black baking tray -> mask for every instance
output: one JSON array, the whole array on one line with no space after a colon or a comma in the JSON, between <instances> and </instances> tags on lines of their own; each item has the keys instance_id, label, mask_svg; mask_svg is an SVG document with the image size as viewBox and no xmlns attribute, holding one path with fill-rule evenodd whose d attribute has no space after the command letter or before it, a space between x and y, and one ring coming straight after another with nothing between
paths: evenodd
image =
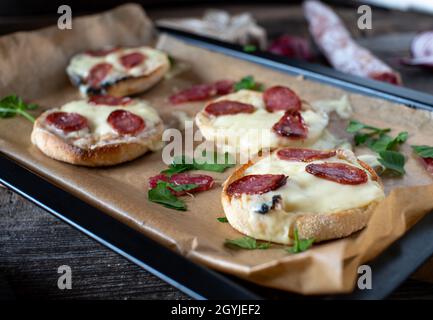
<instances>
[{"instance_id":1,"label":"black baking tray","mask_svg":"<svg viewBox=\"0 0 433 320\"><path fill-rule=\"evenodd\" d=\"M193 262L173 251L163 246L46 180L19 163L0 152L0 182L17 193L114 251L192 297L196 299L379 299L385 298L426 261L433 253L433 215L427 215L402 237L388 248L377 258L369 263L373 273L373 288L369 290L355 290L352 294L313 296L308 297L273 289L265 288L240 279L217 272ZM347 90L404 104L411 107L433 111L433 96L413 90L344 74L326 67L289 59L264 52L245 53L240 46L180 31L159 27L160 32L167 33L193 45L255 63L293 75L301 75L309 79L340 87Z\"/></svg>"}]
</instances>

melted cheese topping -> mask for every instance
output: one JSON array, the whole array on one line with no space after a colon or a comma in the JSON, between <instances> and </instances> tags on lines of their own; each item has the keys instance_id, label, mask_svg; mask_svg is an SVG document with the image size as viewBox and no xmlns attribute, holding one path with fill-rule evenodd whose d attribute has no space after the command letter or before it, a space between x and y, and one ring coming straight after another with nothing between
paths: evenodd
<instances>
[{"instance_id":1,"label":"melted cheese topping","mask_svg":"<svg viewBox=\"0 0 433 320\"><path fill-rule=\"evenodd\" d=\"M259 161L250 167L245 171L245 175L256 174L283 174L288 176L286 184L276 190L260 195L243 195L238 199L233 198L231 202L240 200L242 208L247 208L252 212L257 211L263 203L267 203L272 202L272 197L279 194L282 198L281 209L294 214L310 214L321 213L328 214L350 209L355 208L363 207L376 200L380 200L384 198L384 193L379 183L371 179L371 174L360 166L357 162L352 162L334 157L328 159L318 160L310 162L300 162L283 160L279 159L275 152L273 154ZM368 174L368 182L357 185L346 185L320 178L306 172L305 167L311 163L323 163L326 162L336 162L349 164L362 169Z\"/></svg>"},{"instance_id":2,"label":"melted cheese topping","mask_svg":"<svg viewBox=\"0 0 433 320\"><path fill-rule=\"evenodd\" d=\"M160 67L169 63L167 55L161 51L148 47L140 47L136 48L131 48L119 49L113 52L103 56L94 56L84 53L78 54L72 57L69 65L66 70L69 76L80 79L81 82L88 77L89 73L93 66L100 63L108 63L114 66L112 70L103 81L103 84L110 84L124 78L144 76L150 74ZM123 66L120 61L120 57L135 52L143 53L146 57L142 63L132 68L128 69ZM80 83L80 90L85 92L88 87L84 83Z\"/></svg>"},{"instance_id":3,"label":"melted cheese topping","mask_svg":"<svg viewBox=\"0 0 433 320\"><path fill-rule=\"evenodd\" d=\"M64 112L77 113L85 117L89 123L89 128L65 134L63 131L59 130L53 126L48 125L47 128L51 131L70 141L74 145L84 148L92 148L103 145L126 142L141 142L145 143L146 138L154 133L157 125L161 123L161 119L155 110L142 100L133 100L130 104L115 106L89 104L87 100L71 101L58 109L53 109L52 112L56 112L60 111ZM120 109L126 110L142 118L145 123L145 129L135 136L127 135L119 135L106 120L112 111ZM152 149L160 149L161 143L152 147Z\"/></svg>"},{"instance_id":4,"label":"melted cheese topping","mask_svg":"<svg viewBox=\"0 0 433 320\"><path fill-rule=\"evenodd\" d=\"M301 114L308 129L308 135L306 139L292 139L280 136L273 132L272 128L281 118L284 114L284 111L268 112L265 108L261 92L246 90L240 90L238 92L226 95L215 100L212 102L227 100L231 100L253 105L257 110L252 114L241 113L232 115L212 116L208 117L211 128L203 128L200 117L196 118L197 123L206 139L215 141L219 147L230 152L246 152L255 153L261 149L270 147L271 148L282 146L308 146L314 143L322 134L328 123L328 117L325 113L315 112L311 110L302 110Z\"/></svg>"}]
</instances>

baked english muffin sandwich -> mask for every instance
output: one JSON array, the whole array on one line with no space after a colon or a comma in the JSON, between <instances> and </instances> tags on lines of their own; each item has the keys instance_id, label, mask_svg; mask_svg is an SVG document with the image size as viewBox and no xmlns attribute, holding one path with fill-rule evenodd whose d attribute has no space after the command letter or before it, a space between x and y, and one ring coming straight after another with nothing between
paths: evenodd
<instances>
[{"instance_id":1,"label":"baked english muffin sandwich","mask_svg":"<svg viewBox=\"0 0 433 320\"><path fill-rule=\"evenodd\" d=\"M113 48L102 50L90 50L73 56L66 70L71 82L78 87L83 95L97 95L106 94L119 97L137 94L145 91L159 82L170 68L168 56L163 52L150 47L143 46L134 48Z\"/></svg>"},{"instance_id":2,"label":"baked english muffin sandwich","mask_svg":"<svg viewBox=\"0 0 433 320\"><path fill-rule=\"evenodd\" d=\"M93 96L88 99L69 102L61 107L48 110L43 113L36 119L31 136L31 141L45 154L51 158L73 164L87 166L107 166L117 164L137 158L148 151L156 150L162 147L161 139L163 130L163 124L157 112L146 101L125 97L121 98L109 96Z\"/></svg>"},{"instance_id":3,"label":"baked english muffin sandwich","mask_svg":"<svg viewBox=\"0 0 433 320\"><path fill-rule=\"evenodd\" d=\"M345 237L365 227L375 206L385 197L383 187L379 178L369 166L357 159L351 151L345 149L329 150L316 150L296 148L279 148L267 156L254 159L234 172L226 181L222 193L222 204L227 218L232 227L244 234L254 238L284 244L292 244L296 228L300 238L307 239L314 238L315 242Z\"/></svg>"}]
</instances>

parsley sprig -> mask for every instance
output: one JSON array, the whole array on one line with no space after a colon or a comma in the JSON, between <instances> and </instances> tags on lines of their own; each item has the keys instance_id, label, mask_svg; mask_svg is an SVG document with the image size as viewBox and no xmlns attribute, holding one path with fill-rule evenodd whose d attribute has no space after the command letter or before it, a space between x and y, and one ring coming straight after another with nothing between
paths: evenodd
<instances>
[{"instance_id":1,"label":"parsley sprig","mask_svg":"<svg viewBox=\"0 0 433 320\"><path fill-rule=\"evenodd\" d=\"M299 239L299 236L298 231L296 228L294 231L294 241L293 246L287 249L288 252L294 254L306 251L307 250L312 246L315 240L314 238L308 239Z\"/></svg>"},{"instance_id":2,"label":"parsley sprig","mask_svg":"<svg viewBox=\"0 0 433 320\"><path fill-rule=\"evenodd\" d=\"M250 250L261 249L261 250L265 249L269 249L272 245L268 242L259 242L255 239L248 236L235 239L226 239L225 246L232 248L245 249ZM294 242L292 247L285 250L288 252L294 254L306 251L312 246L316 239L299 239L298 229L295 229L294 234Z\"/></svg>"},{"instance_id":3,"label":"parsley sprig","mask_svg":"<svg viewBox=\"0 0 433 320\"><path fill-rule=\"evenodd\" d=\"M233 248L238 248L250 250L260 249L261 250L267 249L271 247L271 243L261 242L257 242L256 239L247 236L235 239L226 239L225 244L227 246Z\"/></svg>"},{"instance_id":4,"label":"parsley sprig","mask_svg":"<svg viewBox=\"0 0 433 320\"><path fill-rule=\"evenodd\" d=\"M235 165L233 160L228 153L221 155L214 153L207 157L204 152L203 157L204 161L200 161L188 159L185 155L175 158L173 162L167 169L160 172L170 178L174 174L192 170L200 170L218 172L222 172L226 169ZM197 184L183 184L181 185L159 180L155 188L149 189L148 194L148 199L153 202L158 203L168 208L183 211L187 210L187 207L184 201L172 194L171 190L176 192L189 191L197 187Z\"/></svg>"},{"instance_id":5,"label":"parsley sprig","mask_svg":"<svg viewBox=\"0 0 433 320\"><path fill-rule=\"evenodd\" d=\"M26 111L35 109L39 106L35 104L29 104L25 103L22 99L16 95L10 95L5 97L0 100L0 118L9 118L18 115L22 116L32 122L36 119L29 113Z\"/></svg>"},{"instance_id":6,"label":"parsley sprig","mask_svg":"<svg viewBox=\"0 0 433 320\"><path fill-rule=\"evenodd\" d=\"M403 154L398 151L398 147L408 139L408 133L404 131L399 133L395 138L387 134L392 130L388 128L383 129L370 126L352 119L346 129L347 132L354 133L354 140L356 145L364 144L372 150L379 154L378 161L389 171L398 175L403 175L405 172L404 168L405 162L405 158Z\"/></svg>"},{"instance_id":7,"label":"parsley sprig","mask_svg":"<svg viewBox=\"0 0 433 320\"><path fill-rule=\"evenodd\" d=\"M148 194L148 199L153 202L158 203L168 208L183 211L187 209L185 202L183 200L179 199L174 195L173 195L168 187L173 188L173 184L159 180L155 188L149 189ZM189 186L186 188L190 188L191 185L176 185L177 191L186 190L181 188L184 186Z\"/></svg>"},{"instance_id":8,"label":"parsley sprig","mask_svg":"<svg viewBox=\"0 0 433 320\"><path fill-rule=\"evenodd\" d=\"M416 154L422 158L433 158L433 147L425 145L412 145L411 147Z\"/></svg>"},{"instance_id":9,"label":"parsley sprig","mask_svg":"<svg viewBox=\"0 0 433 320\"><path fill-rule=\"evenodd\" d=\"M243 46L243 50L244 52L251 53L257 51L257 47L254 45L248 44Z\"/></svg>"},{"instance_id":10,"label":"parsley sprig","mask_svg":"<svg viewBox=\"0 0 433 320\"><path fill-rule=\"evenodd\" d=\"M256 82L253 76L250 75L243 78L239 81L234 84L234 91L236 91L236 92L243 89L249 90L260 91L264 91L264 85L260 83Z\"/></svg>"},{"instance_id":11,"label":"parsley sprig","mask_svg":"<svg viewBox=\"0 0 433 320\"><path fill-rule=\"evenodd\" d=\"M190 159L184 155L174 158L172 164L170 164L168 169L162 171L160 172L168 176L186 171L193 170L199 170L217 172L224 172L228 168L233 167L235 164L233 159L228 153L222 154L213 153L212 155L208 156L205 154L203 154L203 161L198 161L195 159Z\"/></svg>"}]
</instances>

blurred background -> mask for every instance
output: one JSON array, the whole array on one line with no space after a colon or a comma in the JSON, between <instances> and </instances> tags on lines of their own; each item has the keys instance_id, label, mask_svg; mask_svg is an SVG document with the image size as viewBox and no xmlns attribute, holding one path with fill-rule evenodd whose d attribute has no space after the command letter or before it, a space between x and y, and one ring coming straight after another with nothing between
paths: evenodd
<instances>
[{"instance_id":1,"label":"blurred background","mask_svg":"<svg viewBox=\"0 0 433 320\"><path fill-rule=\"evenodd\" d=\"M311 35L302 5L302 1L203 1L144 0L135 2L141 4L154 22L164 25L214 37L227 41L254 45L245 49L252 51L259 49L265 50L290 57L330 66L326 53L318 49L317 42ZM422 57L421 62L414 63L413 41L419 33L433 30L433 0L400 0L336 1L323 1L338 15L356 43L369 50L379 59L401 75L404 86L433 94L433 85L431 81L433 60L432 56ZM0 4L0 35L18 31L29 30L55 24L60 15L57 11L60 5L66 4L71 7L73 17L109 9L130 1L113 0L97 1L72 1L68 2L53 0L34 1L26 0L2 0ZM357 22L360 14L356 11L361 4L369 4L372 9L372 29L358 29ZM433 53L433 37L427 32L428 37L423 37L419 47L429 46L420 55Z\"/></svg>"}]
</instances>

